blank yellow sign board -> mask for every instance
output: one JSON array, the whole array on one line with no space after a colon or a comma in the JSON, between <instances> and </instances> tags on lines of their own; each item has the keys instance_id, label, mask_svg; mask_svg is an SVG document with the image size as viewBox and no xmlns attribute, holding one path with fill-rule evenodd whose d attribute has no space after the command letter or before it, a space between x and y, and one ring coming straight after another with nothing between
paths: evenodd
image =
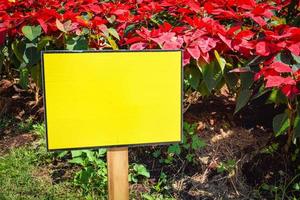
<instances>
[{"instance_id":1,"label":"blank yellow sign board","mask_svg":"<svg viewBox=\"0 0 300 200\"><path fill-rule=\"evenodd\" d=\"M48 150L74 149L81 148L93 148L97 147L180 142L181 138L182 126L182 51L157 51L152 51L47 51L42 53L43 75L45 109Z\"/></svg>"}]
</instances>

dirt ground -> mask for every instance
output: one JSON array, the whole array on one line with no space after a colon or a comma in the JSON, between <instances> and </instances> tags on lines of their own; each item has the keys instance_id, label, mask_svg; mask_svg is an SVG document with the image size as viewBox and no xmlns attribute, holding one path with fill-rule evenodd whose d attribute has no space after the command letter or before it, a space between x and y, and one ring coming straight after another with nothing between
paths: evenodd
<instances>
[{"instance_id":1,"label":"dirt ground","mask_svg":"<svg viewBox=\"0 0 300 200\"><path fill-rule=\"evenodd\" d=\"M197 134L206 141L206 147L197 151L197 163L193 165L183 161L168 167L164 171L170 171L173 193L176 198L185 200L194 199L221 199L234 199L238 200L251 199L273 199L270 197L257 196L257 189L264 183L271 184L275 184L283 179L287 180L292 172L292 166L289 158L282 153L274 151L274 155L262 153L264 149L275 142L279 141L283 138L274 139L272 131L272 120L278 111L269 106L255 102L255 105L250 105L239 114L233 115L235 106L234 99L226 95L221 95L208 99L199 99L188 107L190 108L184 113L184 121L191 123L197 123ZM145 163L147 148L139 150L132 150L131 155L135 155L133 159ZM230 160L234 160L235 164L231 170L222 173L218 172L218 167L222 163L228 162ZM157 176L163 166L151 162L147 164L150 169L152 175ZM142 191L141 186L138 189Z\"/></svg>"},{"instance_id":2,"label":"dirt ground","mask_svg":"<svg viewBox=\"0 0 300 200\"><path fill-rule=\"evenodd\" d=\"M274 112L273 108L257 102L249 106L237 115L233 115L234 109L234 98L223 94L208 99L196 98L197 100L190 105L183 118L187 122L197 124L197 134L206 141L207 146L196 152L197 158L197 163L193 165L182 162L177 165L167 166L162 166L170 171L172 190L172 194L178 199L258 199L255 195L255 189L263 183L275 183L277 180L288 177L292 169L287 157L277 152L275 156L262 153L263 148L275 141L271 129L272 119L277 111ZM43 119L43 110L41 97L37 99L33 91L26 91L21 89L16 85L2 80L0 84L0 118L7 115L14 116L17 123L29 117L39 121ZM0 155L6 153L10 149L29 144L35 140L34 136L28 133L14 133L14 126L8 127L0 127ZM149 161L150 159L144 152L152 149L152 147L130 148L130 160L146 164L154 181L158 179L159 173L162 167L158 162L154 163ZM229 160L234 160L235 164L233 168L222 173L216 170L221 163L225 163ZM140 184L134 184L130 187L137 192L146 191L150 189ZM65 174L68 168L60 170L58 166L55 172ZM55 174L53 179L59 177L59 174Z\"/></svg>"}]
</instances>

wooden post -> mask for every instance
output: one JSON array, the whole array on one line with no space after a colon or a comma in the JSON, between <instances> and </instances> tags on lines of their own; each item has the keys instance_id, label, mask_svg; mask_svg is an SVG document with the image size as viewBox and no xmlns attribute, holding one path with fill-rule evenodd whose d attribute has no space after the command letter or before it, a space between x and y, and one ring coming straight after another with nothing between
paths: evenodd
<instances>
[{"instance_id":1,"label":"wooden post","mask_svg":"<svg viewBox=\"0 0 300 200\"><path fill-rule=\"evenodd\" d=\"M109 148L107 154L108 176L108 190L109 200L129 200L129 193L128 172L128 147L116 147L112 148Z\"/></svg>"}]
</instances>

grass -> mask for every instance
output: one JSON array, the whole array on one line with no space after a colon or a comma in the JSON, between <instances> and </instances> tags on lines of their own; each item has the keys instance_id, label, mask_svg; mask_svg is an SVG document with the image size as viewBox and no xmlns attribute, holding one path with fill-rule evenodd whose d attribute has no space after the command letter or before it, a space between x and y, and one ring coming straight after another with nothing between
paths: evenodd
<instances>
[{"instance_id":1,"label":"grass","mask_svg":"<svg viewBox=\"0 0 300 200\"><path fill-rule=\"evenodd\" d=\"M22 147L12 151L7 155L0 158L0 200L19 200L24 199L28 200L43 199L47 200L58 199L80 199L80 193L75 191L71 183L66 182L58 184L53 185L50 181L44 178L40 178L34 175L37 169L37 165L39 158L34 150Z\"/></svg>"},{"instance_id":2,"label":"grass","mask_svg":"<svg viewBox=\"0 0 300 200\"><path fill-rule=\"evenodd\" d=\"M82 199L80 192L74 186L72 180L59 183L53 184L48 170L45 165L38 166L48 157L52 155L46 152L44 145L41 144L40 147L35 148L31 146L17 148L12 150L7 154L1 157L0 158L0 200L69 200ZM38 135L43 135L44 130L42 125L33 125L30 123L31 130L29 130L28 125L19 128L23 128L27 131L31 131ZM44 143L43 138L37 143ZM39 174L41 173L38 171L45 171L46 173Z\"/></svg>"}]
</instances>

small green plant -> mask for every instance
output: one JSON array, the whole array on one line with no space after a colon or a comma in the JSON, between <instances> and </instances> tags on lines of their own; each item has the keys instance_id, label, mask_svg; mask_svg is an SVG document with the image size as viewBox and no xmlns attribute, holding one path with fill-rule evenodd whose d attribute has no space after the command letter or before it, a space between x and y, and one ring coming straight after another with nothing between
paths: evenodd
<instances>
[{"instance_id":1,"label":"small green plant","mask_svg":"<svg viewBox=\"0 0 300 200\"><path fill-rule=\"evenodd\" d=\"M259 196L263 194L263 196L267 195L271 198L277 200L286 199L297 200L299 199L300 189L300 184L299 180L300 174L298 173L292 178L288 181L286 180L281 180L275 184L270 184L264 183L260 186L258 190L258 194Z\"/></svg>"},{"instance_id":2,"label":"small green plant","mask_svg":"<svg viewBox=\"0 0 300 200\"><path fill-rule=\"evenodd\" d=\"M176 199L171 197L173 196L169 192L171 188L168 183L167 175L163 172L162 173L161 171L160 176L156 184L151 187L151 191L146 193L143 193L142 195L142 199L149 200L174 200Z\"/></svg>"},{"instance_id":3,"label":"small green plant","mask_svg":"<svg viewBox=\"0 0 300 200\"><path fill-rule=\"evenodd\" d=\"M271 145L267 146L261 150L261 153L270 154L270 155L274 155L274 153L278 150L279 146L279 144L277 143L272 143Z\"/></svg>"},{"instance_id":4,"label":"small green plant","mask_svg":"<svg viewBox=\"0 0 300 200\"><path fill-rule=\"evenodd\" d=\"M204 140L199 137L196 132L196 124L190 124L186 122L184 122L183 127L183 134L182 143L180 144L173 144L168 147L165 155L162 154L162 149L159 149L153 152L153 156L156 158L161 157L160 160L161 163L169 164L173 162L176 156L179 157L183 157L190 163L194 163L196 154L194 153L199 149L205 147L206 144Z\"/></svg>"},{"instance_id":5,"label":"small green plant","mask_svg":"<svg viewBox=\"0 0 300 200\"><path fill-rule=\"evenodd\" d=\"M146 167L144 165L140 164L137 164L135 163L131 165L129 170L130 172L128 176L129 181L135 183L137 183L138 182L140 178L150 178L150 174Z\"/></svg>"},{"instance_id":6,"label":"small green plant","mask_svg":"<svg viewBox=\"0 0 300 200\"><path fill-rule=\"evenodd\" d=\"M152 188L153 188L155 192L160 193L164 192L169 190L170 188L167 183L168 182L167 179L167 175L163 172L161 172L160 176L157 182Z\"/></svg>"},{"instance_id":7,"label":"small green plant","mask_svg":"<svg viewBox=\"0 0 300 200\"><path fill-rule=\"evenodd\" d=\"M18 131L21 132L29 132L33 130L33 127L34 123L32 118L30 118L26 119L26 120L19 123L17 129L18 127Z\"/></svg>"},{"instance_id":8,"label":"small green plant","mask_svg":"<svg viewBox=\"0 0 300 200\"><path fill-rule=\"evenodd\" d=\"M82 167L82 169L76 173L74 180L75 185L81 188L84 196L88 199L94 199L95 195L101 197L102 199L106 199L107 191L107 168L105 160L103 158L106 154L106 149L100 149L96 151L88 150L81 150L71 151L72 159L68 162L78 165Z\"/></svg>"},{"instance_id":9,"label":"small green plant","mask_svg":"<svg viewBox=\"0 0 300 200\"><path fill-rule=\"evenodd\" d=\"M169 197L163 196L165 195L155 193L153 194L146 193L142 195L142 199L145 200L175 200L175 198Z\"/></svg>"},{"instance_id":10,"label":"small green plant","mask_svg":"<svg viewBox=\"0 0 300 200\"><path fill-rule=\"evenodd\" d=\"M45 125L42 123L36 123L38 124L33 124L32 127L32 132L39 136L44 137L45 133Z\"/></svg>"},{"instance_id":11,"label":"small green plant","mask_svg":"<svg viewBox=\"0 0 300 200\"><path fill-rule=\"evenodd\" d=\"M219 166L217 167L217 171L218 173L222 173L227 172L229 174L233 174L236 167L236 161L232 159L230 159L225 162L220 162Z\"/></svg>"}]
</instances>

